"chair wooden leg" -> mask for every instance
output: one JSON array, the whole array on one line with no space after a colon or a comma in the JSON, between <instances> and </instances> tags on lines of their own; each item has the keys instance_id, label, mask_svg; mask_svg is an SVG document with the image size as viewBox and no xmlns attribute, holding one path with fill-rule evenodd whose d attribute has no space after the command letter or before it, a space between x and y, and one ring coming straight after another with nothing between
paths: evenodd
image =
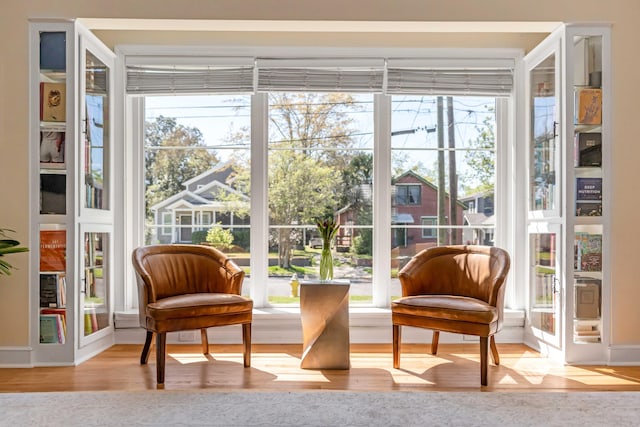
<instances>
[{"instance_id":1,"label":"chair wooden leg","mask_svg":"<svg viewBox=\"0 0 640 427\"><path fill-rule=\"evenodd\" d=\"M165 370L165 363L166 341L166 333L157 333L156 340L156 353L157 375L157 386L163 386L164 382Z\"/></svg>"},{"instance_id":2,"label":"chair wooden leg","mask_svg":"<svg viewBox=\"0 0 640 427\"><path fill-rule=\"evenodd\" d=\"M151 345L153 337L153 332L149 331L147 331L146 336L146 338L141 355L140 362L141 365L147 364L149 356L150 350Z\"/></svg>"},{"instance_id":3,"label":"chair wooden leg","mask_svg":"<svg viewBox=\"0 0 640 427\"><path fill-rule=\"evenodd\" d=\"M209 353L209 345L208 341L207 330L206 328L202 328L201 331L201 336L202 350L205 355Z\"/></svg>"},{"instance_id":4,"label":"chair wooden leg","mask_svg":"<svg viewBox=\"0 0 640 427\"><path fill-rule=\"evenodd\" d=\"M246 323L242 325L243 352L243 357L244 367L250 367L251 361L251 323Z\"/></svg>"},{"instance_id":5,"label":"chair wooden leg","mask_svg":"<svg viewBox=\"0 0 640 427\"><path fill-rule=\"evenodd\" d=\"M493 362L497 367L500 363L500 360L497 348L495 343L495 339L493 334L490 338L490 346Z\"/></svg>"},{"instance_id":6,"label":"chair wooden leg","mask_svg":"<svg viewBox=\"0 0 640 427\"><path fill-rule=\"evenodd\" d=\"M400 366L400 352L401 330L401 326L397 324L393 324L393 330L392 328L393 334L392 344L393 358L393 367L398 370Z\"/></svg>"},{"instance_id":7,"label":"chair wooden leg","mask_svg":"<svg viewBox=\"0 0 640 427\"><path fill-rule=\"evenodd\" d=\"M434 329L432 337L431 354L436 356L438 347L439 339L439 331L435 330Z\"/></svg>"},{"instance_id":8,"label":"chair wooden leg","mask_svg":"<svg viewBox=\"0 0 640 427\"><path fill-rule=\"evenodd\" d=\"M489 341L488 337L484 337L480 336L480 354L481 376L481 386L487 386L488 382L487 380L488 362L488 341Z\"/></svg>"}]
</instances>

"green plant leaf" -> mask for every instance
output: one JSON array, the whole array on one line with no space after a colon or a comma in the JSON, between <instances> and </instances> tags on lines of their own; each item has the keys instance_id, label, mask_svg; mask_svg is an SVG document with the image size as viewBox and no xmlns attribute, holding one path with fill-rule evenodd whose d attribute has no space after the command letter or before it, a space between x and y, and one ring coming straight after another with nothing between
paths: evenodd
<instances>
[{"instance_id":1,"label":"green plant leaf","mask_svg":"<svg viewBox=\"0 0 640 427\"><path fill-rule=\"evenodd\" d=\"M10 269L12 268L11 265L6 262L2 260L0 260L0 273L3 274L7 275L11 275Z\"/></svg>"}]
</instances>

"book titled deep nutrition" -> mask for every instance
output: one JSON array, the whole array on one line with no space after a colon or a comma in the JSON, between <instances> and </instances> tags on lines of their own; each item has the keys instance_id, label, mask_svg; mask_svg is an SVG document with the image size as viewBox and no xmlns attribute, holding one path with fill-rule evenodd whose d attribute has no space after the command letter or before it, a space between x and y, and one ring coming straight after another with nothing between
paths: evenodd
<instances>
[{"instance_id":1,"label":"book titled deep nutrition","mask_svg":"<svg viewBox=\"0 0 640 427\"><path fill-rule=\"evenodd\" d=\"M576 178L576 216L602 216L602 178Z\"/></svg>"}]
</instances>

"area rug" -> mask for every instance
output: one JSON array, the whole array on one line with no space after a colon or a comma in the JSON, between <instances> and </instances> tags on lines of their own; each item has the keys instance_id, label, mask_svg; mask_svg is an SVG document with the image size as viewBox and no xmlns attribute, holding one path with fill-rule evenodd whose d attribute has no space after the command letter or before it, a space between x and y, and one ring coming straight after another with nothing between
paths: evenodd
<instances>
[{"instance_id":1,"label":"area rug","mask_svg":"<svg viewBox=\"0 0 640 427\"><path fill-rule=\"evenodd\" d=\"M590 425L623 426L636 426L640 424L640 392L548 392L544 393L520 392L399 392L303 391L288 392L258 391L159 391L100 392L0 393L0 426L28 426L319 426L500 426L586 426Z\"/></svg>"}]
</instances>

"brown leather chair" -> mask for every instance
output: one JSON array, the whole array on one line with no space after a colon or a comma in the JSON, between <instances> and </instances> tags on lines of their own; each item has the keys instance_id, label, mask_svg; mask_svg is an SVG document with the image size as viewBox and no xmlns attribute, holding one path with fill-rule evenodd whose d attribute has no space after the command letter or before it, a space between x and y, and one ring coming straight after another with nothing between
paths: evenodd
<instances>
[{"instance_id":1,"label":"brown leather chair","mask_svg":"<svg viewBox=\"0 0 640 427\"><path fill-rule=\"evenodd\" d=\"M403 297L392 302L393 348L393 360L394 368L400 368L400 355L401 325L432 329L433 333L431 353L436 355L440 331L480 336L481 384L487 386L488 346L489 339L494 364L499 365L499 357L495 342L494 334L501 330L503 321L505 282L510 266L510 257L506 251L496 247L464 245L431 247L416 254L399 273Z\"/></svg>"},{"instance_id":2,"label":"brown leather chair","mask_svg":"<svg viewBox=\"0 0 640 427\"><path fill-rule=\"evenodd\" d=\"M139 299L140 325L147 330L146 339L142 352L140 363L147 364L152 337L156 333L157 384L160 388L164 383L166 342L166 332L200 329L203 353L208 354L207 328L211 327L241 324L245 367L250 367L251 347L251 329L253 300L240 295L245 273L223 253L211 247L196 245L175 245L153 245L136 248L133 252L132 259L137 278Z\"/></svg>"}]
</instances>

